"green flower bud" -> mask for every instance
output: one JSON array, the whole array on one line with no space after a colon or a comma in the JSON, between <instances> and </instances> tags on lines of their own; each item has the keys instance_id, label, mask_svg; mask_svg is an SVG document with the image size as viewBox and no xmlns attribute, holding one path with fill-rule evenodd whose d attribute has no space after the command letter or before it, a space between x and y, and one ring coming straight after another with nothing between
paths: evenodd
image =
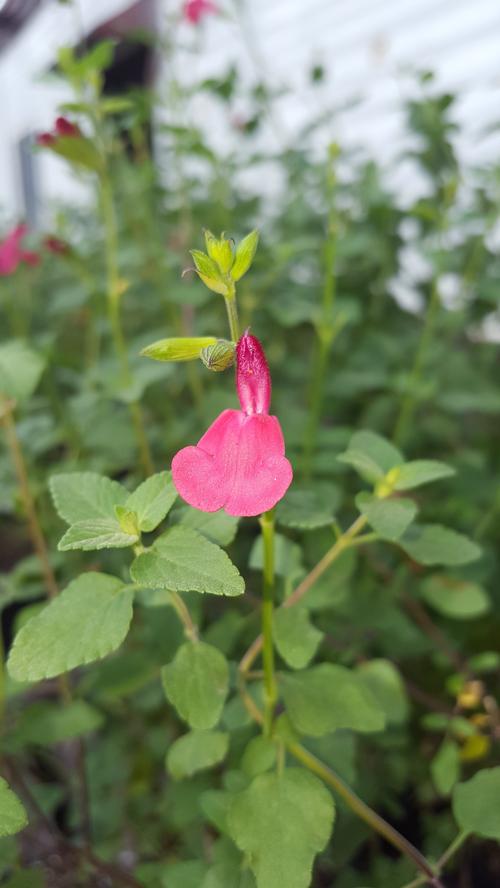
<instances>
[{"instance_id":1,"label":"green flower bud","mask_svg":"<svg viewBox=\"0 0 500 888\"><path fill-rule=\"evenodd\" d=\"M210 345L202 349L200 353L200 357L207 369L217 372L224 371L234 363L235 355L235 343L222 339L217 341L214 345Z\"/></svg>"}]
</instances>

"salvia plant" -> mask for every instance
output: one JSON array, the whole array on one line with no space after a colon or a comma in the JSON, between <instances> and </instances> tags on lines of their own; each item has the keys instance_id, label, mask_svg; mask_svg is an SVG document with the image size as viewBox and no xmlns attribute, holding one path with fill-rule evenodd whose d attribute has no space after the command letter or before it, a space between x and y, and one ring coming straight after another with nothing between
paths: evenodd
<instances>
[{"instance_id":1,"label":"salvia plant","mask_svg":"<svg viewBox=\"0 0 500 888\"><path fill-rule=\"evenodd\" d=\"M467 204L459 198L460 177L447 114L453 98L427 93L429 75L421 77L422 98L408 106L410 127L420 138L413 158L427 174L430 194L404 213L389 194L374 163L359 161L347 185L341 177L342 149L334 143L320 162L311 160L306 134L280 161L287 184L275 215L230 183L239 161L231 155L222 167L197 130L179 121L164 125L166 155L178 173L174 184L159 178L143 128L147 95L109 97L103 86L114 48L106 41L80 57L62 50L58 66L76 93L36 147L59 155L95 191L96 209L62 215L57 231L38 241L20 224L0 244L2 339L0 343L1 503L5 552L0 581L7 665L1 676L0 878L6 886L144 886L148 888L360 888L495 884L495 840L500 839L500 770L494 759L500 724L494 686L499 666L495 539L500 499L493 481L499 465L494 433L500 402L495 384L498 356L479 332L495 301L498 257L491 243L496 217L495 174L487 184L479 176ZM421 307L417 316L402 310L387 293L403 269L403 250L420 250L428 265L427 277L412 285ZM225 80L201 84L229 106L239 85L236 71ZM272 97L263 83L255 95L255 126L272 112ZM194 25L216 5L188 3L185 20ZM452 281L458 308L445 309L446 281ZM188 162L195 158L207 165L199 179ZM122 141L125 120L132 145Z\"/></svg>"}]
</instances>

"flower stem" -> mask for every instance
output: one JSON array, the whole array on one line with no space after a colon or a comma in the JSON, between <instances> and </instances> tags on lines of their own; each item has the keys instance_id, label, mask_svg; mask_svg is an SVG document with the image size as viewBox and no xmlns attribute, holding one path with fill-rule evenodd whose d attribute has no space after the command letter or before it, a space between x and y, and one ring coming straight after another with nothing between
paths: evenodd
<instances>
[{"instance_id":1,"label":"flower stem","mask_svg":"<svg viewBox=\"0 0 500 888\"><path fill-rule=\"evenodd\" d=\"M262 514L259 520L262 532L263 550L263 585L262 618L263 657L265 702L264 713L264 724L263 729L266 736L271 735L274 711L278 696L274 660L273 631L274 585L274 509Z\"/></svg>"},{"instance_id":2,"label":"flower stem","mask_svg":"<svg viewBox=\"0 0 500 888\"><path fill-rule=\"evenodd\" d=\"M236 296L234 295L229 297L225 297L225 302L229 324L230 330L231 338L235 343L239 340L240 336L238 313L236 300Z\"/></svg>"},{"instance_id":3,"label":"flower stem","mask_svg":"<svg viewBox=\"0 0 500 888\"><path fill-rule=\"evenodd\" d=\"M14 403L3 398L0 403L0 422L3 426L7 444L17 478L21 497L27 520L29 532L33 546L39 560L48 596L52 599L58 595L58 589L56 579L50 563L46 541L39 521L33 496L31 491L26 463L13 416Z\"/></svg>"},{"instance_id":4,"label":"flower stem","mask_svg":"<svg viewBox=\"0 0 500 888\"><path fill-rule=\"evenodd\" d=\"M294 606L307 592L328 568L349 546L354 544L356 538L367 522L366 516L359 516L353 523L336 541L328 551L283 603L281 607L286 608ZM254 641L247 650L240 662L239 667L240 672L246 675L263 647L263 634L261 634Z\"/></svg>"}]
</instances>

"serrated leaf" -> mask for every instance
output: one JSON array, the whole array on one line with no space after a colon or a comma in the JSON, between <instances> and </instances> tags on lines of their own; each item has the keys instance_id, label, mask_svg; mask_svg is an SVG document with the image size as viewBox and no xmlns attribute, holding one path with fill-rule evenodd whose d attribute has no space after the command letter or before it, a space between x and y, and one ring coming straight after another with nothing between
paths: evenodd
<instances>
[{"instance_id":1,"label":"serrated leaf","mask_svg":"<svg viewBox=\"0 0 500 888\"><path fill-rule=\"evenodd\" d=\"M217 343L217 337L178 337L159 340L141 350L141 355L158 361L175 362L189 361L198 359L202 350Z\"/></svg>"},{"instance_id":2,"label":"serrated leaf","mask_svg":"<svg viewBox=\"0 0 500 888\"><path fill-rule=\"evenodd\" d=\"M49 483L50 489L55 507L60 517L70 525L96 518L103 518L116 520L115 511L115 505L124 505L128 496L128 492L121 484L104 476L91 472L63 474L52 476Z\"/></svg>"},{"instance_id":3,"label":"serrated leaf","mask_svg":"<svg viewBox=\"0 0 500 888\"><path fill-rule=\"evenodd\" d=\"M404 490L413 489L425 484L444 478L455 475L455 470L444 463L432 460L416 460L405 463L397 468L397 479L394 484L394 490Z\"/></svg>"},{"instance_id":4,"label":"serrated leaf","mask_svg":"<svg viewBox=\"0 0 500 888\"><path fill-rule=\"evenodd\" d=\"M237 247L234 261L230 273L232 278L236 283L248 271L253 261L257 249L259 238L259 231L253 230L241 240Z\"/></svg>"},{"instance_id":5,"label":"serrated leaf","mask_svg":"<svg viewBox=\"0 0 500 888\"><path fill-rule=\"evenodd\" d=\"M295 669L302 669L308 664L315 654L323 636L322 632L311 624L307 610L297 606L289 608L278 608L273 614L273 636L278 651L287 664Z\"/></svg>"},{"instance_id":6,"label":"serrated leaf","mask_svg":"<svg viewBox=\"0 0 500 888\"><path fill-rule=\"evenodd\" d=\"M440 795L448 796L460 775L460 754L458 744L451 739L445 739L439 748L431 763L430 769L433 782Z\"/></svg>"},{"instance_id":7,"label":"serrated leaf","mask_svg":"<svg viewBox=\"0 0 500 888\"><path fill-rule=\"evenodd\" d=\"M457 822L462 830L484 837L500 840L500 767L479 770L470 780L456 785L453 791L452 802L453 813Z\"/></svg>"},{"instance_id":8,"label":"serrated leaf","mask_svg":"<svg viewBox=\"0 0 500 888\"><path fill-rule=\"evenodd\" d=\"M400 498L396 499L381 499L367 493L361 493L356 496L356 504L361 513L365 515L372 528L384 539L391 541L397 541L408 528L417 513L417 506L412 500Z\"/></svg>"},{"instance_id":9,"label":"serrated leaf","mask_svg":"<svg viewBox=\"0 0 500 888\"><path fill-rule=\"evenodd\" d=\"M237 846L247 855L257 882L257 888L277 888L282 885L288 888L307 888L311 883L312 867L314 856L324 849L329 839L334 819L334 807L332 797L318 778L299 768L288 768L281 774L266 774L256 777L248 789L236 795L231 804L228 816L229 831Z\"/></svg>"},{"instance_id":10,"label":"serrated leaf","mask_svg":"<svg viewBox=\"0 0 500 888\"><path fill-rule=\"evenodd\" d=\"M179 714L193 729L209 729L214 727L218 721L228 692L229 672L226 658L215 648L202 642L194 643L189 642L179 648L173 661L162 668L162 682L167 697Z\"/></svg>"},{"instance_id":11,"label":"serrated leaf","mask_svg":"<svg viewBox=\"0 0 500 888\"><path fill-rule=\"evenodd\" d=\"M191 776L199 771L210 768L222 761L227 753L229 741L229 735L220 731L198 730L189 733L179 738L170 746L167 756L167 768L174 779L180 779Z\"/></svg>"},{"instance_id":12,"label":"serrated leaf","mask_svg":"<svg viewBox=\"0 0 500 888\"><path fill-rule=\"evenodd\" d=\"M339 461L349 464L366 480L371 483L375 483L383 478L393 467L401 465L404 461L402 453L388 441L382 437L370 431L359 431L354 434L349 443L347 451L337 457Z\"/></svg>"},{"instance_id":13,"label":"serrated leaf","mask_svg":"<svg viewBox=\"0 0 500 888\"><path fill-rule=\"evenodd\" d=\"M355 731L370 732L382 730L385 724L384 714L376 699L356 673L344 667L326 663L296 674L287 674L279 676L285 705L291 722L298 732L312 736L320 736L341 728L347 728Z\"/></svg>"},{"instance_id":14,"label":"serrated leaf","mask_svg":"<svg viewBox=\"0 0 500 888\"><path fill-rule=\"evenodd\" d=\"M118 521L110 519L94 519L78 522L70 527L65 533L59 542L58 547L59 551L80 550L88 551L93 550L100 550L106 548L122 548L134 545L139 539L138 534L129 534L122 530Z\"/></svg>"},{"instance_id":15,"label":"serrated leaf","mask_svg":"<svg viewBox=\"0 0 500 888\"><path fill-rule=\"evenodd\" d=\"M171 471L166 471L152 475L145 481L127 498L125 506L137 514L139 529L143 532L149 532L155 529L167 515L178 496L177 492L173 484Z\"/></svg>"},{"instance_id":16,"label":"serrated leaf","mask_svg":"<svg viewBox=\"0 0 500 888\"><path fill-rule=\"evenodd\" d=\"M468 563L478 559L482 553L479 546L464 535L438 524L420 525L413 524L398 542L412 559L427 566L438 565L454 566Z\"/></svg>"},{"instance_id":17,"label":"serrated leaf","mask_svg":"<svg viewBox=\"0 0 500 888\"><path fill-rule=\"evenodd\" d=\"M132 616L132 594L119 579L102 573L87 572L71 582L62 593L23 626L15 638L8 661L8 670L16 681L35 681L45 678L50 678L104 657L120 646L127 634Z\"/></svg>"},{"instance_id":18,"label":"serrated leaf","mask_svg":"<svg viewBox=\"0 0 500 888\"><path fill-rule=\"evenodd\" d=\"M400 674L394 665L388 660L380 658L370 660L360 665L357 670L359 677L377 701L384 714L388 724L400 724L406 722L408 715L408 701L403 681Z\"/></svg>"},{"instance_id":19,"label":"serrated leaf","mask_svg":"<svg viewBox=\"0 0 500 888\"><path fill-rule=\"evenodd\" d=\"M301 529L314 529L332 524L334 519L333 511L327 508L316 491L293 489L288 491L276 508L276 520L280 525Z\"/></svg>"},{"instance_id":20,"label":"serrated leaf","mask_svg":"<svg viewBox=\"0 0 500 888\"><path fill-rule=\"evenodd\" d=\"M17 402L21 402L29 398L33 393L37 386L45 365L44 359L21 341L15 340L0 344L0 395Z\"/></svg>"},{"instance_id":21,"label":"serrated leaf","mask_svg":"<svg viewBox=\"0 0 500 888\"><path fill-rule=\"evenodd\" d=\"M461 619L465 620L482 616L490 610L491 604L487 593L482 586L476 583L451 576L436 574L427 578L421 585L422 596L426 602L438 612L445 616L455 619Z\"/></svg>"},{"instance_id":22,"label":"serrated leaf","mask_svg":"<svg viewBox=\"0 0 500 888\"><path fill-rule=\"evenodd\" d=\"M135 582L150 587L167 588L174 591L192 591L220 595L235 596L244 593L244 581L237 569L224 551L201 535L188 528L179 526L173 528L159 538L149 550L136 558L131 567L131 574Z\"/></svg>"},{"instance_id":23,"label":"serrated leaf","mask_svg":"<svg viewBox=\"0 0 500 888\"><path fill-rule=\"evenodd\" d=\"M10 788L6 781L0 777L0 836L7 836L12 835L18 832L28 824L28 820L26 812L21 802Z\"/></svg>"},{"instance_id":24,"label":"serrated leaf","mask_svg":"<svg viewBox=\"0 0 500 888\"><path fill-rule=\"evenodd\" d=\"M234 540L238 528L239 518L229 515L223 510L212 513L208 513L200 511L192 507L184 505L178 509L173 517L184 527L187 527L200 533L210 541L221 546L227 546Z\"/></svg>"}]
</instances>

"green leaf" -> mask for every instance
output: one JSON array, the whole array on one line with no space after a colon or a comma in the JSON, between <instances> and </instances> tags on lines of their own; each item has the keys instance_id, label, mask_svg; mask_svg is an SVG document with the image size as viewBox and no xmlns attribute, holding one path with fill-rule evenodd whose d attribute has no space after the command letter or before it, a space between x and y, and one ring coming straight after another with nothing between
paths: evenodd
<instances>
[{"instance_id":1,"label":"green leaf","mask_svg":"<svg viewBox=\"0 0 500 888\"><path fill-rule=\"evenodd\" d=\"M228 692L229 672L226 658L215 648L202 642L194 643L188 642L179 648L173 661L162 668L162 680L166 696L181 716L193 729L210 729L218 722Z\"/></svg>"},{"instance_id":2,"label":"green leaf","mask_svg":"<svg viewBox=\"0 0 500 888\"><path fill-rule=\"evenodd\" d=\"M334 807L332 797L318 778L299 768L288 768L281 774L266 774L256 777L248 789L236 795L231 804L228 817L230 833L237 846L246 854L257 881L257 888L307 888L311 883L313 857L325 848L331 833L334 817Z\"/></svg>"},{"instance_id":3,"label":"green leaf","mask_svg":"<svg viewBox=\"0 0 500 888\"><path fill-rule=\"evenodd\" d=\"M6 836L15 834L25 827L28 823L28 819L24 808L21 802L10 788L4 779L0 777L0 836Z\"/></svg>"},{"instance_id":4,"label":"green leaf","mask_svg":"<svg viewBox=\"0 0 500 888\"><path fill-rule=\"evenodd\" d=\"M235 596L244 593L244 582L237 569L223 550L191 529L179 526L173 528L159 538L149 550L136 558L131 567L131 574L135 582L145 586L165 588L175 591L194 591L219 595Z\"/></svg>"},{"instance_id":5,"label":"green leaf","mask_svg":"<svg viewBox=\"0 0 500 888\"><path fill-rule=\"evenodd\" d=\"M62 157L69 162L74 165L90 171L99 171L102 165L102 161L99 152L91 140L83 136L59 136L49 145L45 148Z\"/></svg>"},{"instance_id":6,"label":"green leaf","mask_svg":"<svg viewBox=\"0 0 500 888\"><path fill-rule=\"evenodd\" d=\"M408 719L408 701L404 685L399 672L389 660L383 659L373 659L360 665L357 670L359 677L378 703L385 716L387 723L392 724L402 724Z\"/></svg>"},{"instance_id":7,"label":"green leaf","mask_svg":"<svg viewBox=\"0 0 500 888\"><path fill-rule=\"evenodd\" d=\"M481 770L466 782L457 784L454 789L452 799L453 814L461 829L484 837L500 840L500 767Z\"/></svg>"},{"instance_id":8,"label":"green leaf","mask_svg":"<svg viewBox=\"0 0 500 888\"><path fill-rule=\"evenodd\" d=\"M455 470L444 463L432 460L414 460L406 463L400 466L395 470L396 480L394 484L394 490L406 490L415 488L427 483L455 475Z\"/></svg>"},{"instance_id":9,"label":"green leaf","mask_svg":"<svg viewBox=\"0 0 500 888\"><path fill-rule=\"evenodd\" d=\"M28 399L33 393L37 386L45 365L43 358L21 341L16 340L0 344L0 395L17 402L21 402Z\"/></svg>"},{"instance_id":10,"label":"green leaf","mask_svg":"<svg viewBox=\"0 0 500 888\"><path fill-rule=\"evenodd\" d=\"M132 592L117 578L97 572L87 572L72 581L60 595L24 625L16 636L8 661L8 668L11 675L16 681L35 681L56 676L77 667L104 657L120 646L127 634L132 616Z\"/></svg>"},{"instance_id":11,"label":"green leaf","mask_svg":"<svg viewBox=\"0 0 500 888\"><path fill-rule=\"evenodd\" d=\"M349 464L366 480L371 483L375 483L383 478L393 467L398 466L404 462L404 458L400 451L384 438L370 431L359 431L354 434L349 443L347 451L337 457L339 461Z\"/></svg>"},{"instance_id":12,"label":"green leaf","mask_svg":"<svg viewBox=\"0 0 500 888\"><path fill-rule=\"evenodd\" d=\"M286 710L293 725L299 732L312 736L320 736L341 728L348 728L355 731L370 732L383 730L385 722L384 715L377 700L356 673L344 667L332 664L322 664L297 674L286 674L280 676Z\"/></svg>"},{"instance_id":13,"label":"green leaf","mask_svg":"<svg viewBox=\"0 0 500 888\"><path fill-rule=\"evenodd\" d=\"M173 483L171 470L152 475L145 481L126 499L125 507L137 513L139 528L142 532L149 532L155 529L168 514L178 495Z\"/></svg>"},{"instance_id":14,"label":"green leaf","mask_svg":"<svg viewBox=\"0 0 500 888\"><path fill-rule=\"evenodd\" d=\"M197 250L191 250L190 252L195 264L197 274L209 289L224 296L228 295L229 291L228 285L222 277L218 266L211 258L202 252Z\"/></svg>"},{"instance_id":15,"label":"green leaf","mask_svg":"<svg viewBox=\"0 0 500 888\"><path fill-rule=\"evenodd\" d=\"M196 772L210 768L223 760L227 753L229 741L229 734L218 731L199 730L190 732L176 740L168 750L167 759L167 767L174 780L192 776Z\"/></svg>"},{"instance_id":16,"label":"green leaf","mask_svg":"<svg viewBox=\"0 0 500 888\"><path fill-rule=\"evenodd\" d=\"M487 593L482 586L476 583L451 576L435 574L425 579L420 588L422 595L426 602L438 612L447 617L465 620L481 616L490 610L491 604Z\"/></svg>"},{"instance_id":17,"label":"green leaf","mask_svg":"<svg viewBox=\"0 0 500 888\"><path fill-rule=\"evenodd\" d=\"M268 738L260 735L251 739L246 747L242 758L241 765L242 769L248 777L252 778L271 769L275 765L277 754L277 744Z\"/></svg>"},{"instance_id":18,"label":"green leaf","mask_svg":"<svg viewBox=\"0 0 500 888\"><path fill-rule=\"evenodd\" d=\"M381 499L367 493L361 493L356 496L356 504L361 513L366 516L371 527L384 539L391 541L395 541L401 537L413 520L417 512L417 506L412 500L400 498L394 499Z\"/></svg>"},{"instance_id":19,"label":"green leaf","mask_svg":"<svg viewBox=\"0 0 500 888\"><path fill-rule=\"evenodd\" d=\"M9 747L21 747L28 744L45 746L75 738L94 731L102 725L103 717L99 711L84 700L73 700L62 707L59 703L44 701L33 702L21 715L14 729L8 738Z\"/></svg>"},{"instance_id":20,"label":"green leaf","mask_svg":"<svg viewBox=\"0 0 500 888\"><path fill-rule=\"evenodd\" d=\"M279 608L274 612L273 621L273 636L278 651L287 664L295 669L302 669L308 664L315 654L324 634L311 624L307 610L298 606L288 608Z\"/></svg>"},{"instance_id":21,"label":"green leaf","mask_svg":"<svg viewBox=\"0 0 500 888\"><path fill-rule=\"evenodd\" d=\"M411 558L419 563L429 566L436 565L459 565L471 562L479 558L481 554L480 548L467 537L443 526L435 524L428 525L412 525L398 543L407 553Z\"/></svg>"},{"instance_id":22,"label":"green leaf","mask_svg":"<svg viewBox=\"0 0 500 888\"><path fill-rule=\"evenodd\" d=\"M106 548L121 548L131 546L138 542L139 534L131 534L123 531L118 520L96 518L86 521L77 522L68 529L59 542L58 547L59 551L80 550L98 550Z\"/></svg>"},{"instance_id":23,"label":"green leaf","mask_svg":"<svg viewBox=\"0 0 500 888\"><path fill-rule=\"evenodd\" d=\"M232 278L236 283L248 271L253 261L257 249L259 238L259 231L253 230L241 240L237 247L236 252L235 259L230 272Z\"/></svg>"},{"instance_id":24,"label":"green leaf","mask_svg":"<svg viewBox=\"0 0 500 888\"><path fill-rule=\"evenodd\" d=\"M334 518L332 509L327 508L316 491L310 490L290 489L279 503L276 510L276 520L280 525L301 529L314 529L332 524Z\"/></svg>"},{"instance_id":25,"label":"green leaf","mask_svg":"<svg viewBox=\"0 0 500 888\"><path fill-rule=\"evenodd\" d=\"M440 795L446 796L450 793L460 776L460 754L458 744L450 739L445 739L439 748L431 763L431 774L433 782Z\"/></svg>"},{"instance_id":26,"label":"green leaf","mask_svg":"<svg viewBox=\"0 0 500 888\"><path fill-rule=\"evenodd\" d=\"M104 518L116 520L115 505L125 505L128 496L128 492L121 484L106 477L92 472L62 474L52 476L49 483L51 492L55 507L60 517L69 524L90 520L96 518Z\"/></svg>"},{"instance_id":27,"label":"green leaf","mask_svg":"<svg viewBox=\"0 0 500 888\"><path fill-rule=\"evenodd\" d=\"M227 546L234 540L238 527L239 519L233 516L228 515L224 510L212 513L206 513L198 510L192 507L183 505L174 514L174 520L183 526L196 531L204 536L210 541L221 546Z\"/></svg>"},{"instance_id":28,"label":"green leaf","mask_svg":"<svg viewBox=\"0 0 500 888\"><path fill-rule=\"evenodd\" d=\"M199 358L202 349L217 344L217 337L197 337L167 338L159 340L144 348L140 354L158 361L174 361L174 362L195 360Z\"/></svg>"}]
</instances>

